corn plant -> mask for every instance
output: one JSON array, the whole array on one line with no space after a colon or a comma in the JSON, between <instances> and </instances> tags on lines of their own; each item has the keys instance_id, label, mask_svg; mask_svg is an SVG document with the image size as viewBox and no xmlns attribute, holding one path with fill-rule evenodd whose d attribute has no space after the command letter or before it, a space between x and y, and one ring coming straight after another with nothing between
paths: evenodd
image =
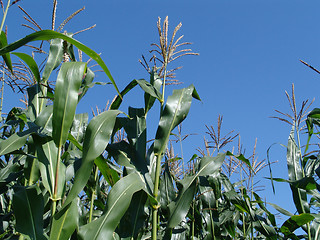
<instances>
[{"instance_id":1,"label":"corn plant","mask_svg":"<svg viewBox=\"0 0 320 240\"><path fill-rule=\"evenodd\" d=\"M292 92L291 97L286 91L286 95L292 112L292 114L281 112L277 110L275 111L282 115L276 118L290 125L291 129L286 147L287 155L288 179L270 177L272 181L283 182L289 183L292 194L292 199L296 209L296 213L291 213L284 209L274 204L272 204L278 211L288 217L290 217L281 225L280 230L286 238L295 239L320 239L319 232L320 228L317 206L319 200L318 183L316 182L319 163L317 155L313 154L318 152L308 152L309 147L311 146L309 142L313 132L314 126L318 125L317 114L317 109L312 110L308 115L308 109L312 103L308 104L308 100L303 101L300 110L297 108L296 103L294 89L294 85L292 85ZM307 124L309 135L306 146L301 146L301 133L305 119ZM305 234L298 235L294 232L298 229L302 229L305 233ZM307 119L304 118L307 114Z\"/></svg>"},{"instance_id":2,"label":"corn plant","mask_svg":"<svg viewBox=\"0 0 320 240\"><path fill-rule=\"evenodd\" d=\"M178 82L172 80L173 72L178 69L168 70L169 63L185 55L198 55L190 50L178 48L191 44L187 42L180 43L182 36L175 39L181 23L173 30L172 38L168 41L168 17L161 25L160 17L157 24L160 42L153 45L152 55L150 63L143 58L149 79L134 79L120 92L106 65L99 55L75 39L72 33L60 33L67 20L55 31L55 13L57 1L55 0L52 22L52 30L39 30L11 44L7 44L6 35L1 31L0 52L8 69L12 69L11 57L18 57L32 73L33 83L27 88L28 100L26 109L14 108L10 111L1 128L0 153L0 205L1 238L6 239L185 239L275 239L281 238L273 216L265 207L264 203L256 193L252 193L255 199L250 198L245 189L238 187L239 183L232 184L222 172L221 167L227 156L236 158L251 168L250 163L242 154L236 155L229 151L219 152L215 155L193 156L190 161L193 162L192 169L179 178L171 173L168 158L166 153L173 130L186 119L193 99L201 100L193 85L175 90L169 95L167 85ZM106 75L117 92L117 96L105 111L98 113L89 121L88 113L76 114L77 105L89 89L100 82L94 82L94 72L83 62L75 57L74 47L97 62ZM32 56L17 51L20 47L35 41L50 41L49 52L42 72ZM119 110L126 96L136 86L141 87L144 106L140 108L129 107L127 114ZM159 104L159 119L156 132L147 134L149 124L148 115L150 109L157 106L156 100ZM54 69L59 69L57 76L53 74ZM125 137L119 138L119 133L125 133ZM149 67L151 61L154 66Z\"/></svg>"}]
</instances>

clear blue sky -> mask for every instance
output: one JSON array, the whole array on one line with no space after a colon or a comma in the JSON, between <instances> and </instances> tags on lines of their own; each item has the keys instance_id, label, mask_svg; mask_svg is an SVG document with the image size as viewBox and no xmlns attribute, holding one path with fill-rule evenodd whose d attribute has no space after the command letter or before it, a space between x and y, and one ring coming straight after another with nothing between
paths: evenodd
<instances>
[{"instance_id":1,"label":"clear blue sky","mask_svg":"<svg viewBox=\"0 0 320 240\"><path fill-rule=\"evenodd\" d=\"M192 49L201 55L181 58L176 65L183 65L183 69L177 72L177 78L185 83L178 88L194 83L203 103L193 101L190 113L183 126L184 133L198 133L184 141L185 159L191 157L197 147L203 147L203 136L206 130L205 125L215 125L218 114L223 115L225 133L234 130L240 132L243 146L247 151L247 157L251 154L255 139L258 139L257 153L260 161L265 159L268 147L274 143L287 143L290 126L268 117L275 115L274 109L289 112L284 90L291 91L291 83L295 84L298 107L302 100L316 98L313 108L320 106L318 98L320 83L320 75L300 63L299 59L304 60L315 67L320 66L320 36L318 27L320 2L313 0L308 1L288 0L278 1L272 0L266 1L248 0L211 1L108 1L60 0L58 4L57 21L58 26L69 14L86 5L86 10L67 24L66 29L72 33L97 23L96 29L75 36L78 40L100 53L110 70L119 88L123 89L132 79L148 78L146 71L141 67L138 61L142 54L149 56L150 43L158 41L156 23L158 16L163 19L169 15L169 31L181 21L183 25L180 31L186 41L193 42ZM34 0L23 0L19 3L45 28L51 28L52 1ZM112 100L116 93L111 86L97 86L88 93L78 112L91 111L91 107L103 108L108 100ZM268 200L292 211L288 199L292 200L287 184L276 184L277 197L272 196L270 183L261 177L268 177L268 171L263 171L259 176L267 190L260 194ZM8 41L12 42L31 32L20 26L24 21L20 10L14 5L10 10L7 22L8 26ZM287 178L286 159L286 149L278 145L271 150L271 160L280 162L273 166L274 177ZM143 94L138 88L125 99L134 107L143 107ZM7 97L5 107L12 107L11 92L6 88ZM106 75L98 72L96 81L107 81ZM173 87L167 91L172 92Z\"/></svg>"}]
</instances>

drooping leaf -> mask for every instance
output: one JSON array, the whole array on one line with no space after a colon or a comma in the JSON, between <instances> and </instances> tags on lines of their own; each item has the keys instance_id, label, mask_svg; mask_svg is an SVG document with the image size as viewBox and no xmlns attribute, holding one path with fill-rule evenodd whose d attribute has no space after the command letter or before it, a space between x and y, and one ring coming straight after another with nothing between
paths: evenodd
<instances>
[{"instance_id":1,"label":"drooping leaf","mask_svg":"<svg viewBox=\"0 0 320 240\"><path fill-rule=\"evenodd\" d=\"M90 176L94 161L98 157L102 154L109 142L113 129L116 118L120 111L116 110L109 110L98 115L91 120L86 130L84 139L83 148L83 152L82 163L80 168L77 172L75 178L74 183L72 187L65 203L66 204L70 203L78 194L83 189L87 182Z\"/></svg>"},{"instance_id":2,"label":"drooping leaf","mask_svg":"<svg viewBox=\"0 0 320 240\"><path fill-rule=\"evenodd\" d=\"M80 94L78 98L78 101L80 101L80 100L86 93L87 92L90 85L92 83L95 76L94 72L89 68L87 68L87 71L85 77L82 82L80 89Z\"/></svg>"},{"instance_id":3,"label":"drooping leaf","mask_svg":"<svg viewBox=\"0 0 320 240\"><path fill-rule=\"evenodd\" d=\"M89 239L93 240L112 239L113 233L120 221L122 217L128 208L132 197L134 193L142 189L144 185L142 178L136 173L132 173L125 177L120 179L112 188L108 195L107 199L107 203L104 214L100 217L90 223L80 227L79 234L79 239Z\"/></svg>"},{"instance_id":4,"label":"drooping leaf","mask_svg":"<svg viewBox=\"0 0 320 240\"><path fill-rule=\"evenodd\" d=\"M54 69L55 69L59 66L62 61L63 57L63 40L58 38L54 39L53 38L50 42L50 48L49 52L48 59L45 66L42 77L42 81L45 83L48 81L49 77Z\"/></svg>"},{"instance_id":5,"label":"drooping leaf","mask_svg":"<svg viewBox=\"0 0 320 240\"><path fill-rule=\"evenodd\" d=\"M279 182L285 182L289 183L292 186L296 188L297 188L309 191L309 190L313 190L317 188L317 183L315 181L313 177L305 177L295 181L291 181L280 178L273 178L274 181Z\"/></svg>"},{"instance_id":6,"label":"drooping leaf","mask_svg":"<svg viewBox=\"0 0 320 240\"><path fill-rule=\"evenodd\" d=\"M119 179L119 175L114 169L110 168L108 164L106 159L101 155L95 159L94 162L98 167L101 173L110 186L113 186ZM83 150L83 148L81 144L70 134L69 133L68 140L82 152Z\"/></svg>"},{"instance_id":7,"label":"drooping leaf","mask_svg":"<svg viewBox=\"0 0 320 240\"><path fill-rule=\"evenodd\" d=\"M20 58L21 60L25 62L30 69L33 74L34 78L39 85L40 81L40 72L37 64L33 58L27 54L23 53L15 52L11 54L13 54Z\"/></svg>"},{"instance_id":8,"label":"drooping leaf","mask_svg":"<svg viewBox=\"0 0 320 240\"><path fill-rule=\"evenodd\" d=\"M121 97L121 95L111 74L109 70L99 55L91 49L74 39L67 36L67 35L50 30L43 30L31 34L19 40L0 49L0 55L4 55L5 54L13 51L21 47L30 42L40 40L49 40L59 38L64 40L68 42L77 47L77 48L85 53L100 65L100 66L109 78L114 86L117 92Z\"/></svg>"},{"instance_id":9,"label":"drooping leaf","mask_svg":"<svg viewBox=\"0 0 320 240\"><path fill-rule=\"evenodd\" d=\"M143 79L138 80L134 79L129 83L121 93L121 94L116 97L111 106L110 109L118 109L122 102L122 97L135 87L137 85L139 85L145 92L147 94L153 97L154 98L156 98L161 99L160 94L157 88L156 88L151 84L145 80Z\"/></svg>"},{"instance_id":10,"label":"drooping leaf","mask_svg":"<svg viewBox=\"0 0 320 240\"><path fill-rule=\"evenodd\" d=\"M72 125L78 101L78 93L82 79L84 75L86 67L86 63L76 62L67 62L62 65L57 78L56 83L53 106L53 116L52 121L53 129L52 136L54 141L59 149L66 141L68 137L69 131Z\"/></svg>"},{"instance_id":11,"label":"drooping leaf","mask_svg":"<svg viewBox=\"0 0 320 240\"><path fill-rule=\"evenodd\" d=\"M21 233L30 237L30 239L46 239L43 233L43 228L44 222L43 224L44 202L43 197L40 190L35 186L26 188L24 187L15 187L15 192L13 198L13 209L16 220L16 230Z\"/></svg>"},{"instance_id":12,"label":"drooping leaf","mask_svg":"<svg viewBox=\"0 0 320 240\"><path fill-rule=\"evenodd\" d=\"M290 216L294 215L293 214L277 205L272 203L267 203L270 205L276 209L276 210L285 215L290 217Z\"/></svg>"}]
</instances>

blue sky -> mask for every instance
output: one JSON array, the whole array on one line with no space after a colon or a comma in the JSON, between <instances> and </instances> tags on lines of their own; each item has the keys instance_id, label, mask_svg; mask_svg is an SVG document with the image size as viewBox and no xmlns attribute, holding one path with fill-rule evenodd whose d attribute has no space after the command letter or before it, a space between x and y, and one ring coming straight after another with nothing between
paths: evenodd
<instances>
[{"instance_id":1,"label":"blue sky","mask_svg":"<svg viewBox=\"0 0 320 240\"><path fill-rule=\"evenodd\" d=\"M181 21L183 25L179 33L184 35L184 41L193 42L191 49L201 55L181 58L173 66L184 66L177 73L177 78L185 83L177 88L194 84L203 102L194 101L188 117L183 125L184 134L195 133L199 135L191 136L183 143L185 159L191 157L197 147L203 147L203 136L206 130L204 125L215 125L219 114L223 115L223 131L226 133L232 130L240 133L243 147L250 157L256 137L258 139L257 152L260 161L265 159L268 147L275 143L286 144L290 130L290 126L268 117L275 115L275 109L286 112L290 110L284 92L291 92L291 83L295 84L297 104L299 106L303 100L316 98L313 107L320 107L318 96L320 81L320 75L300 63L299 58L316 67L320 65L320 36L318 28L320 2L314 0L306 1L289 0L277 1L273 0L265 1L232 0L227 1L127 1L68 0L58 2L57 25L73 12L85 5L87 9L65 26L72 33L97 23L93 30L77 35L76 38L99 53L109 68L119 88L123 89L132 79L148 78L147 72L143 69L138 61L142 54L149 57L150 43L158 41L156 22L159 15L163 19L169 15L169 32ZM51 28L52 1L34 0L22 0L19 4L25 8L41 25L45 29ZM78 112L91 111L91 107L103 108L108 100L112 100L116 93L110 85L94 87L81 104ZM258 177L266 187L266 191L260 194L268 200L292 211L289 188L283 183L276 184L277 195L273 196L269 182L262 177L269 177L268 171L263 171ZM12 42L32 32L20 26L25 23L20 10L14 5L9 11L7 22L8 26L8 41ZM271 151L271 160L280 162L273 166L273 176L287 178L286 159L286 149L276 144ZM141 90L137 88L124 99L134 107L143 107L143 96ZM10 109L16 97L6 87L5 109ZM97 73L96 81L107 81L107 77L102 73ZM167 95L175 88L169 87ZM149 133L152 137L153 128ZM155 112L154 120L158 117Z\"/></svg>"}]
</instances>

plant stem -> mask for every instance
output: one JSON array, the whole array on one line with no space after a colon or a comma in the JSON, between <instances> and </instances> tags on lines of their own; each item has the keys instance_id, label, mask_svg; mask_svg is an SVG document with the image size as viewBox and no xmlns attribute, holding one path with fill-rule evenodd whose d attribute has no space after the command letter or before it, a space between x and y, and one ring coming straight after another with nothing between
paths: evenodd
<instances>
[{"instance_id":1,"label":"plant stem","mask_svg":"<svg viewBox=\"0 0 320 240\"><path fill-rule=\"evenodd\" d=\"M89 218L89 224L92 220L93 211L94 205L94 200L96 196L96 188L98 183L97 178L98 180L98 167L96 167L95 170L95 181L96 183L95 188L92 192L90 207Z\"/></svg>"},{"instance_id":2,"label":"plant stem","mask_svg":"<svg viewBox=\"0 0 320 240\"><path fill-rule=\"evenodd\" d=\"M195 221L194 214L194 202L193 200L192 207L192 217L193 217L192 221L191 230L192 236L192 240L194 240L194 225Z\"/></svg>"},{"instance_id":3,"label":"plant stem","mask_svg":"<svg viewBox=\"0 0 320 240\"><path fill-rule=\"evenodd\" d=\"M7 15L8 9L10 5L10 2L12 1L8 0L6 8L4 12L4 13L1 24L0 28L0 32L1 34L4 24L5 20Z\"/></svg>"},{"instance_id":4,"label":"plant stem","mask_svg":"<svg viewBox=\"0 0 320 240\"><path fill-rule=\"evenodd\" d=\"M160 178L161 166L161 162L163 151L161 151L157 156L155 181L154 186L154 192L153 190L154 198L157 199L158 197L159 186ZM157 239L158 215L157 217L158 210L158 206L151 206L153 207L152 218L152 240L156 240ZM160 109L160 118L161 118L164 107L165 88L167 69L166 71L167 66L167 62L165 59L164 64L164 72L162 86L161 106Z\"/></svg>"},{"instance_id":5,"label":"plant stem","mask_svg":"<svg viewBox=\"0 0 320 240\"><path fill-rule=\"evenodd\" d=\"M153 195L154 193L154 198L157 199L158 197L159 185L160 179L161 165L162 153L157 156L156 169L155 181ZM153 206L152 225L152 240L156 240L157 238L157 232L158 218L157 214L158 210L158 206Z\"/></svg>"},{"instance_id":6,"label":"plant stem","mask_svg":"<svg viewBox=\"0 0 320 240\"><path fill-rule=\"evenodd\" d=\"M4 98L3 100L4 92L4 81L5 73L4 75L4 70L3 67L1 71L2 71L1 89L1 94L0 109L0 122L2 122L2 114L3 102Z\"/></svg>"},{"instance_id":7,"label":"plant stem","mask_svg":"<svg viewBox=\"0 0 320 240\"><path fill-rule=\"evenodd\" d=\"M51 211L52 217L55 214L56 210L56 204L58 200L57 198L58 184L59 175L60 159L61 151L62 147L60 146L59 145L58 150L57 157L56 168L54 184L54 188L52 200L53 202L52 209L52 213Z\"/></svg>"}]
</instances>

